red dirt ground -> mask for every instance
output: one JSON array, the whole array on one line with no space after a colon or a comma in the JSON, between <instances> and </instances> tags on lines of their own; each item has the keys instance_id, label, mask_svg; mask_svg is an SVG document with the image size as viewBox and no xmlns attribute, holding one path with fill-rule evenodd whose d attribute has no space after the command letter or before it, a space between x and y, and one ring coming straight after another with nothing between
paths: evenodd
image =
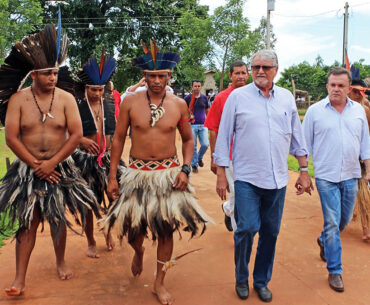
<instances>
[{"instance_id":1,"label":"red dirt ground","mask_svg":"<svg viewBox=\"0 0 370 305\"><path fill-rule=\"evenodd\" d=\"M352 222L342 235L343 258L345 293L336 293L328 287L326 265L320 260L318 247L316 241L322 227L322 215L317 191L311 195L296 196L294 186L298 174L290 172L291 179L287 191L284 214L277 246L273 276L269 286L273 293L273 304L305 304L310 305L322 304L345 305L370 304L370 244L362 242L359 222ZM87 243L85 238L69 232L67 242L66 259L69 266L74 272L74 277L68 281L60 281L56 273L54 252L47 225L44 233L38 233L35 249L32 254L27 275L26 290L23 296L16 298L10 298L0 291L0 304L41 305L87 304L91 305L140 304L158 304L152 292L157 247L149 240L145 241L144 271L139 278L133 278L130 268L133 251L125 240L111 252L106 252L103 235L99 232L95 233L101 258L97 259L86 258ZM233 235L227 231L223 223L223 214L220 207L221 202L215 192L216 177L209 171L209 152L205 158L205 167L200 169L198 174L193 174L191 180L196 189L200 204L217 224L210 226L202 237L189 240L189 236L184 232L180 241L175 234L174 256L179 255L191 249L204 248L200 251L183 257L173 269L169 270L166 279L166 285L176 300L175 304L181 305L200 304L209 305L242 304L234 291ZM9 287L15 275L15 243L8 240L6 245L0 249L0 290ZM250 296L244 304L262 304L252 288ZM255 245L250 266L252 272L255 252ZM124 157L127 161L127 149L125 149Z\"/></svg>"}]
</instances>

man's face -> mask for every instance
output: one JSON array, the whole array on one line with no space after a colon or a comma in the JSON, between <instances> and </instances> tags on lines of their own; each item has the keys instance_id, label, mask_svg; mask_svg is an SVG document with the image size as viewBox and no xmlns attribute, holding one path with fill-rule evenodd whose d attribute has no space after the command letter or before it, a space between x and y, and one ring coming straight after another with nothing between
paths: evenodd
<instances>
[{"instance_id":1,"label":"man's face","mask_svg":"<svg viewBox=\"0 0 370 305\"><path fill-rule=\"evenodd\" d=\"M58 69L49 69L51 70L37 71L31 73L31 76L36 85L42 90L48 91L54 89L56 85L58 77Z\"/></svg>"},{"instance_id":2,"label":"man's face","mask_svg":"<svg viewBox=\"0 0 370 305\"><path fill-rule=\"evenodd\" d=\"M349 92L350 81L349 80L348 76L345 74L333 75L332 73L329 78L326 86L329 96L330 103L331 102L338 103L347 101L346 100L346 98Z\"/></svg>"},{"instance_id":3,"label":"man's face","mask_svg":"<svg viewBox=\"0 0 370 305\"><path fill-rule=\"evenodd\" d=\"M154 93L160 93L165 91L167 83L170 77L171 73L169 72L146 72L145 75L145 79L149 90L153 92Z\"/></svg>"},{"instance_id":4,"label":"man's face","mask_svg":"<svg viewBox=\"0 0 370 305\"><path fill-rule=\"evenodd\" d=\"M353 100L357 102L361 102L363 98L362 94L361 94L360 90L356 89L357 88L352 88L348 94L348 97Z\"/></svg>"},{"instance_id":5,"label":"man's face","mask_svg":"<svg viewBox=\"0 0 370 305\"><path fill-rule=\"evenodd\" d=\"M238 88L243 86L246 85L249 75L247 71L247 67L244 65L245 66L235 67L234 66L233 73L229 74L230 80L231 78L233 88Z\"/></svg>"},{"instance_id":6,"label":"man's face","mask_svg":"<svg viewBox=\"0 0 370 305\"><path fill-rule=\"evenodd\" d=\"M262 60L260 56L256 56L258 57L255 57L251 66L252 73L252 77L255 84L255 85L261 89L268 89L272 88L273 81L277 73L278 69L278 67L274 65L274 61L272 60Z\"/></svg>"},{"instance_id":7,"label":"man's face","mask_svg":"<svg viewBox=\"0 0 370 305\"><path fill-rule=\"evenodd\" d=\"M98 86L100 87L92 86L86 86L86 90L89 101L95 102L100 100L104 92L104 86Z\"/></svg>"},{"instance_id":8,"label":"man's face","mask_svg":"<svg viewBox=\"0 0 370 305\"><path fill-rule=\"evenodd\" d=\"M193 93L198 94L200 93L201 89L202 86L200 82L193 82L192 87L192 89Z\"/></svg>"}]
</instances>

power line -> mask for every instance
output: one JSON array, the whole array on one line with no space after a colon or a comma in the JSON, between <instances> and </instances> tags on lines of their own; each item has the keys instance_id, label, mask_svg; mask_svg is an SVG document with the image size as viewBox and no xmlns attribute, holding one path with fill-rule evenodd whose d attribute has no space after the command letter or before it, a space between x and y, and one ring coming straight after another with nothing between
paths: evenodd
<instances>
[{"instance_id":1,"label":"power line","mask_svg":"<svg viewBox=\"0 0 370 305\"><path fill-rule=\"evenodd\" d=\"M274 15L287 18L308 18L320 16L335 12L338 14L343 8L338 8L340 9L331 10L315 14L311 15L285 15L277 13L274 12ZM370 0L369 2L360 3L360 4L352 5L349 7L355 7L362 6L370 4Z\"/></svg>"}]
</instances>

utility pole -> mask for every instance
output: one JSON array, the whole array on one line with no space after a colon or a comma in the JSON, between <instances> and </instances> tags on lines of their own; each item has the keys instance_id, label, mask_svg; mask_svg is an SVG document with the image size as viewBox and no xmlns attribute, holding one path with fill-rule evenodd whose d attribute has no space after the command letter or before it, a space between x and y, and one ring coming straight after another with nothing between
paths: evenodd
<instances>
[{"instance_id":1,"label":"utility pole","mask_svg":"<svg viewBox=\"0 0 370 305\"><path fill-rule=\"evenodd\" d=\"M342 61L342 65L345 65L346 62L345 57L346 50L348 50L348 10L349 6L347 1L345 4L344 10L345 8L344 19L343 37L343 52Z\"/></svg>"},{"instance_id":2,"label":"utility pole","mask_svg":"<svg viewBox=\"0 0 370 305\"><path fill-rule=\"evenodd\" d=\"M270 50L270 11L272 11L274 10L275 0L267 0L267 20L266 37L266 49Z\"/></svg>"}]
</instances>

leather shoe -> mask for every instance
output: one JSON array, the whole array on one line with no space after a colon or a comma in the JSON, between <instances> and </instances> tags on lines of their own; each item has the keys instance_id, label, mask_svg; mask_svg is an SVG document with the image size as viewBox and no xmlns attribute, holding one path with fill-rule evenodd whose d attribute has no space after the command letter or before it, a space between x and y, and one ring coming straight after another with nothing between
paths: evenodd
<instances>
[{"instance_id":1,"label":"leather shoe","mask_svg":"<svg viewBox=\"0 0 370 305\"><path fill-rule=\"evenodd\" d=\"M324 248L323 243L319 240L321 239L317 238L317 242L320 248L320 257L322 260L322 261L326 262L326 260Z\"/></svg>"},{"instance_id":2,"label":"leather shoe","mask_svg":"<svg viewBox=\"0 0 370 305\"><path fill-rule=\"evenodd\" d=\"M232 232L233 230L232 224L231 222L231 218L225 214L225 215L224 220L225 225L228 231ZM222 209L224 213L225 213L224 209L223 208L223 204L221 204Z\"/></svg>"},{"instance_id":3,"label":"leather shoe","mask_svg":"<svg viewBox=\"0 0 370 305\"><path fill-rule=\"evenodd\" d=\"M203 160L201 159L198 160L198 165L201 167L205 166L204 165Z\"/></svg>"},{"instance_id":4,"label":"leather shoe","mask_svg":"<svg viewBox=\"0 0 370 305\"><path fill-rule=\"evenodd\" d=\"M236 283L235 288L237 294L240 299L244 300L248 298L249 294L249 287L248 282L244 283Z\"/></svg>"},{"instance_id":5,"label":"leather shoe","mask_svg":"<svg viewBox=\"0 0 370 305\"><path fill-rule=\"evenodd\" d=\"M192 166L192 169L193 173L198 173L198 167L196 166Z\"/></svg>"},{"instance_id":6,"label":"leather shoe","mask_svg":"<svg viewBox=\"0 0 370 305\"><path fill-rule=\"evenodd\" d=\"M343 292L344 290L344 285L343 283L341 274L329 274L328 280L329 282L329 286L334 290L338 292Z\"/></svg>"},{"instance_id":7,"label":"leather shoe","mask_svg":"<svg viewBox=\"0 0 370 305\"><path fill-rule=\"evenodd\" d=\"M262 300L264 302L271 302L272 300L272 294L270 290L266 287L259 288L259 287L254 286L254 289L257 293L261 301Z\"/></svg>"}]
</instances>

